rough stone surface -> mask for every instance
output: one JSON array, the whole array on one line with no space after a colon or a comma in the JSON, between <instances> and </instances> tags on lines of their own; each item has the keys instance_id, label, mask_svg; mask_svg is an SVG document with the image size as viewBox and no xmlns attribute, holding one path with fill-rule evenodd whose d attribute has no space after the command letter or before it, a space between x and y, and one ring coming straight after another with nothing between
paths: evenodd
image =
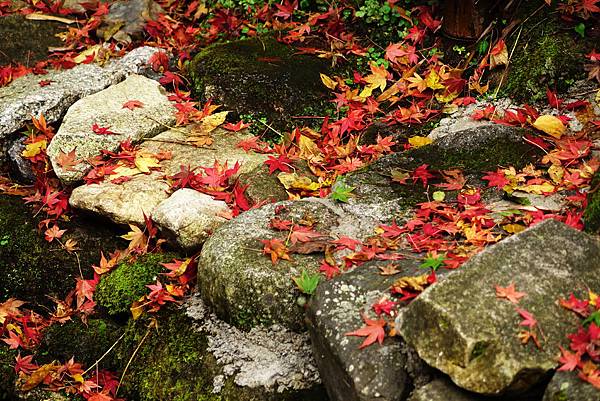
<instances>
[{"instance_id":1,"label":"rough stone surface","mask_svg":"<svg viewBox=\"0 0 600 401\"><path fill-rule=\"evenodd\" d=\"M31 120L31 115L38 117L43 114L46 120L51 123L59 120L71 105L81 98L100 91L110 85L120 81L130 74L140 74L155 77L148 64L149 58L159 50L151 47L141 47L132 51L122 58L114 61L103 67L92 64L79 65L69 70L51 71L44 75L36 75L30 74L17 79L8 86L0 88L0 140L21 128ZM49 85L40 88L39 81L46 80L52 81Z\"/></svg>"},{"instance_id":2,"label":"rough stone surface","mask_svg":"<svg viewBox=\"0 0 600 401\"><path fill-rule=\"evenodd\" d=\"M546 220L531 228L488 248L468 261L460 270L451 274L443 281L427 289L406 308L400 311L395 325L407 342L412 345L427 363L447 374L462 388L482 394L499 394L506 391L521 391L530 388L542 379L557 364L556 353L559 345L566 346L565 333L574 328L576 318L557 304L556 299L567 297L576 282L592 288L600 286L599 277L600 243L595 239L554 220ZM543 348L538 350L532 342L522 346L518 337L521 319L513 304L496 297L495 285L506 286L515 281L518 291L527 293L518 306L534 314L545 336L539 335Z\"/></svg>"},{"instance_id":3,"label":"rough stone surface","mask_svg":"<svg viewBox=\"0 0 600 401\"><path fill-rule=\"evenodd\" d=\"M230 210L225 202L214 199L210 196L188 188L175 191L169 198L158 205L152 213L152 217L162 232L175 239L176 243L186 250L198 249L213 231L227 220L218 214Z\"/></svg>"},{"instance_id":4,"label":"rough stone surface","mask_svg":"<svg viewBox=\"0 0 600 401\"><path fill-rule=\"evenodd\" d=\"M479 396L479 395L467 392L461 389L446 379L437 379L413 391L407 401L483 401L483 397ZM513 401L517 401L514 398Z\"/></svg>"},{"instance_id":5,"label":"rough stone surface","mask_svg":"<svg viewBox=\"0 0 600 401\"><path fill-rule=\"evenodd\" d=\"M421 274L417 261L402 261L399 274L395 276L381 276L377 267L388 263L373 262L360 266L349 272L320 284L316 292L311 299L307 313L309 330L316 360L331 401L357 401L376 400L397 401L404 400L414 385L422 385L429 380L432 372L408 346L398 337L387 337L382 346L376 344L363 349L358 349L364 338L345 336L346 333L356 330L364 325L360 313L361 311L370 315L371 306L389 293L389 288L400 276Z\"/></svg>"},{"instance_id":6,"label":"rough stone surface","mask_svg":"<svg viewBox=\"0 0 600 401\"><path fill-rule=\"evenodd\" d=\"M248 138L248 134L244 132L232 133L219 129L215 130L212 134L214 141L210 148L198 148L184 143L186 136L183 129L164 131L152 139L144 142L141 146L141 152L153 154L170 151L172 158L161 162L161 170L147 175L137 175L131 180L120 184L116 184L106 181L98 184L84 185L74 189L69 201L73 207L98 214L108 218L119 224L144 224L143 211L148 215L152 215L156 207L169 197L169 185L164 177L173 175L179 172L181 166L200 167L212 167L216 159L222 164L227 161L229 166L233 166L236 162L240 163L240 173L247 173L263 163L267 156L251 152L247 153L235 146L240 141Z\"/></svg>"},{"instance_id":7,"label":"rough stone surface","mask_svg":"<svg viewBox=\"0 0 600 401\"><path fill-rule=\"evenodd\" d=\"M578 378L576 374L572 372L556 372L549 384L544 395L543 401L600 401L600 391L588 383Z\"/></svg>"},{"instance_id":8,"label":"rough stone surface","mask_svg":"<svg viewBox=\"0 0 600 401\"><path fill-rule=\"evenodd\" d=\"M64 43L54 35L67 30L67 26L61 23L50 21L36 21L26 19L24 15L17 14L0 17L0 36L2 39L0 42L0 67L10 64L22 64L29 67L33 67L38 62L48 58L49 51L49 47L60 47Z\"/></svg>"},{"instance_id":9,"label":"rough stone surface","mask_svg":"<svg viewBox=\"0 0 600 401\"><path fill-rule=\"evenodd\" d=\"M146 137L153 137L175 121L174 108L168 99L166 93L159 83L143 76L133 74L122 82L78 101L69 108L58 131L48 147L47 152L56 174L65 183L72 184L82 179L91 166L85 161L100 154L101 150L116 151L120 142L127 140L137 142ZM76 160L82 161L69 169L63 169L57 160L61 152L67 153L76 149ZM110 129L115 135L103 135L94 133L92 129L93 124ZM133 109L123 108L123 104L131 100L137 100L143 102L143 107Z\"/></svg>"},{"instance_id":10,"label":"rough stone surface","mask_svg":"<svg viewBox=\"0 0 600 401\"><path fill-rule=\"evenodd\" d=\"M313 357L307 333L301 334L292 332L278 325L267 327L257 327L245 332L217 319L215 315L208 312L201 300L194 298L187 304L186 313L198 323L197 329L208 335L208 351L213 354L219 364L223 366L223 380L232 375L236 385L243 387L257 388L262 387L279 393L289 390L300 390L310 388L320 383L319 373ZM214 392L219 392L220 377L214 381Z\"/></svg>"},{"instance_id":11,"label":"rough stone surface","mask_svg":"<svg viewBox=\"0 0 600 401\"><path fill-rule=\"evenodd\" d=\"M8 149L8 154L10 173L13 178L20 182L31 184L35 181L35 173L33 172L31 162L23 157L22 153L26 147L25 143L26 137L20 137L11 144Z\"/></svg>"},{"instance_id":12,"label":"rough stone surface","mask_svg":"<svg viewBox=\"0 0 600 401\"><path fill-rule=\"evenodd\" d=\"M326 62L317 58L295 54L290 47L278 42L273 37L261 37L210 46L200 52L194 59L190 71L194 83L196 95L203 98L211 98L218 104L224 105L225 109L234 111L239 115L253 114L257 117L266 117L269 124L278 129L286 129L293 125L290 116L313 115L324 105L329 106L329 96L319 77L319 72L327 72L328 66Z\"/></svg>"}]
</instances>

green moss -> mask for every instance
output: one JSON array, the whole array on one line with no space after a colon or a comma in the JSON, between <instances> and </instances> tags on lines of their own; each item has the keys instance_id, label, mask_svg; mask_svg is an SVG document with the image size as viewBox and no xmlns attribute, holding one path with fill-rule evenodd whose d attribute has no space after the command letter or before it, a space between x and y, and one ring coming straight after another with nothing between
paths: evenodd
<instances>
[{"instance_id":1,"label":"green moss","mask_svg":"<svg viewBox=\"0 0 600 401\"><path fill-rule=\"evenodd\" d=\"M594 192L588 195L587 199L588 203L584 213L585 229L589 232L596 233L600 232L600 173L596 173L594 179L592 180L591 187Z\"/></svg>"},{"instance_id":2,"label":"green moss","mask_svg":"<svg viewBox=\"0 0 600 401\"><path fill-rule=\"evenodd\" d=\"M127 314L132 303L136 301L148 292L146 285L154 283L158 276L158 274L164 270L160 263L171 262L176 255L169 253L164 254L148 254L140 257L132 262L123 262L114 270L109 274L103 277L97 287L94 298L98 305L106 309L110 315Z\"/></svg>"},{"instance_id":3,"label":"green moss","mask_svg":"<svg viewBox=\"0 0 600 401\"><path fill-rule=\"evenodd\" d=\"M530 102L546 99L546 88L559 91L565 91L574 79L584 79L581 54L584 49L579 40L575 40L570 32L563 29L555 21L547 21L543 23L528 24L518 41L504 88L505 93L518 100ZM509 43L508 47L512 49L513 44Z\"/></svg>"},{"instance_id":4,"label":"green moss","mask_svg":"<svg viewBox=\"0 0 600 401\"><path fill-rule=\"evenodd\" d=\"M157 328L148 328L149 318L145 317L137 321L130 321L126 329L126 334L114 357L122 366L126 365L134 351L145 337L144 341L132 362L123 382L123 395L127 395L129 399L144 401L289 401L315 401L325 399L320 389L314 391L274 394L266 393L259 389L244 388L236 386L231 378L226 380L224 386L219 394L213 394L213 378L222 373L222 369L207 349L208 343L207 337L193 328L195 323L181 310L170 309L159 314Z\"/></svg>"},{"instance_id":5,"label":"green moss","mask_svg":"<svg viewBox=\"0 0 600 401\"><path fill-rule=\"evenodd\" d=\"M269 125L278 130L288 130L297 123L290 117L302 115L309 112L320 115L327 112L329 95L327 90L322 84L319 76L319 72L327 72L328 67L326 62L315 57L295 55L292 48L278 42L271 36L262 37L209 46L196 55L190 66L190 73L193 83L195 96L202 98L214 98L215 102L240 115L249 115L266 118ZM257 129L262 130L266 128L259 123Z\"/></svg>"},{"instance_id":6,"label":"green moss","mask_svg":"<svg viewBox=\"0 0 600 401\"><path fill-rule=\"evenodd\" d=\"M36 358L37 363L48 363L53 360L66 361L73 357L78 362L88 367L95 363L117 340L122 333L123 328L110 320L94 319L89 319L87 325L79 320L70 321L63 325L57 324L53 325L44 333L44 337ZM116 370L118 367L110 363L110 357L100 363L100 368L111 370Z\"/></svg>"},{"instance_id":7,"label":"green moss","mask_svg":"<svg viewBox=\"0 0 600 401\"><path fill-rule=\"evenodd\" d=\"M16 378L13 367L16 352L8 349L6 345L2 343L0 346L0 400L14 400L14 386Z\"/></svg>"},{"instance_id":8,"label":"green moss","mask_svg":"<svg viewBox=\"0 0 600 401\"><path fill-rule=\"evenodd\" d=\"M48 48L62 45L61 40L55 36L59 32L68 30L63 24L50 21L39 21L27 20L23 15L10 15L0 18L0 36L2 39L0 42L0 66L12 63L21 63L32 67L36 62L47 59L49 53Z\"/></svg>"},{"instance_id":9,"label":"green moss","mask_svg":"<svg viewBox=\"0 0 600 401\"><path fill-rule=\"evenodd\" d=\"M75 217L71 222L59 222L60 228L68 230L61 240L73 239L78 242L78 256L61 250L56 242L48 243L36 228L41 216L33 218L34 210L25 205L18 197L0 196L0 278L0 302L11 297L27 301L34 306L38 304L50 306L54 303L46 296L51 295L62 298L75 287L75 279L80 276L80 265L85 278L91 278L93 274L91 264L97 264L100 257L100 243L105 250L113 250L123 245L123 241L119 240L115 232L105 225L91 224Z\"/></svg>"}]
</instances>

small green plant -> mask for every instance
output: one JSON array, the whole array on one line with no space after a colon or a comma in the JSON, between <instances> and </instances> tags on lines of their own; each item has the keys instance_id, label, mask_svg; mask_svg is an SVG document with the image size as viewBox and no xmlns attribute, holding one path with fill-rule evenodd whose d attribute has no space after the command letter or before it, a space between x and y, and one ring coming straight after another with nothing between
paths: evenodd
<instances>
[{"instance_id":1,"label":"small green plant","mask_svg":"<svg viewBox=\"0 0 600 401\"><path fill-rule=\"evenodd\" d=\"M345 203L348 202L350 196L352 196L352 192L355 188L346 184L342 179L338 179L332 188L331 198L334 200Z\"/></svg>"},{"instance_id":2,"label":"small green plant","mask_svg":"<svg viewBox=\"0 0 600 401\"><path fill-rule=\"evenodd\" d=\"M427 254L427 255L423 262L419 267L424 268L430 268L434 270L435 271L444 264L444 263L446 259L446 255L445 253L438 256L434 254Z\"/></svg>"},{"instance_id":3,"label":"small green plant","mask_svg":"<svg viewBox=\"0 0 600 401\"><path fill-rule=\"evenodd\" d=\"M294 277L293 280L301 292L308 295L312 295L315 291L317 287L320 280L320 273L309 274L306 270L302 270L300 277Z\"/></svg>"},{"instance_id":4,"label":"small green plant","mask_svg":"<svg viewBox=\"0 0 600 401\"><path fill-rule=\"evenodd\" d=\"M452 50L460 55L467 51L466 50L465 46L462 46L454 45L452 49Z\"/></svg>"},{"instance_id":5,"label":"small green plant","mask_svg":"<svg viewBox=\"0 0 600 401\"><path fill-rule=\"evenodd\" d=\"M11 238L7 235L5 235L0 238L0 246L4 246L8 244L10 239Z\"/></svg>"},{"instance_id":6,"label":"small green plant","mask_svg":"<svg viewBox=\"0 0 600 401\"><path fill-rule=\"evenodd\" d=\"M574 27L575 32L578 33L583 39L585 36L585 31L586 27L584 23L580 23Z\"/></svg>"}]
</instances>

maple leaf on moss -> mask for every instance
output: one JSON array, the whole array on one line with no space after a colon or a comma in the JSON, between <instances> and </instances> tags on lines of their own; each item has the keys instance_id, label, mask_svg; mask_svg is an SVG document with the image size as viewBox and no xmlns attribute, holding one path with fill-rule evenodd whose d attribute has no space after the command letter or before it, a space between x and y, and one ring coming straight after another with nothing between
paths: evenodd
<instances>
[{"instance_id":1,"label":"maple leaf on moss","mask_svg":"<svg viewBox=\"0 0 600 401\"><path fill-rule=\"evenodd\" d=\"M385 337L385 331L386 321L383 319L374 320L367 318L363 313L362 317L365 325L359 329L345 334L347 336L353 336L366 337L362 344L358 347L361 349L366 347L376 342L376 341L381 345Z\"/></svg>"}]
</instances>

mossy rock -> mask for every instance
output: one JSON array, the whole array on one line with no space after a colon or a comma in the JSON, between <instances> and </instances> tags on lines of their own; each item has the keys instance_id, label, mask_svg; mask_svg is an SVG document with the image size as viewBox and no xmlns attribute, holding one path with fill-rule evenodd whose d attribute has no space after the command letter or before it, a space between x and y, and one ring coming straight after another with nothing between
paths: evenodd
<instances>
[{"instance_id":1,"label":"mossy rock","mask_svg":"<svg viewBox=\"0 0 600 401\"><path fill-rule=\"evenodd\" d=\"M102 277L97 287L94 295L94 299L100 307L104 308L111 315L128 314L132 303L136 301L149 292L146 285L155 283L160 273L165 271L164 267L160 264L170 262L178 256L173 253L155 254L147 254L139 257L133 261L127 261L120 263L118 267L108 274Z\"/></svg>"},{"instance_id":2,"label":"mossy rock","mask_svg":"<svg viewBox=\"0 0 600 401\"><path fill-rule=\"evenodd\" d=\"M586 47L582 38L576 38L573 30L562 27L559 22L552 19L539 21L547 13L539 13L539 18L528 19L529 23L525 25L518 42L513 34L513 40L506 43L510 50L516 44L515 52L511 60L505 86L502 90L511 97L521 101L530 102L540 101L546 99L546 89L549 88L554 91L563 92L576 80L585 78L582 53Z\"/></svg>"},{"instance_id":3,"label":"mossy rock","mask_svg":"<svg viewBox=\"0 0 600 401\"><path fill-rule=\"evenodd\" d=\"M321 389L282 392L268 392L263 388L255 388L241 387L234 384L232 377L227 378L218 394L213 393L213 379L224 372L208 349L209 345L207 335L194 328L196 323L181 310L169 309L151 318L156 318L157 325L149 327L150 318L146 316L136 321L130 320L126 330L126 335L111 358L125 367L131 358L130 367L123 381L122 394L131 400L148 401L326 401ZM132 360L132 352L141 344L142 345Z\"/></svg>"},{"instance_id":4,"label":"mossy rock","mask_svg":"<svg viewBox=\"0 0 600 401\"><path fill-rule=\"evenodd\" d=\"M123 327L108 319L91 318L86 324L79 320L70 321L64 324L55 324L46 330L41 344L36 354L36 360L37 364L49 363L55 360L65 362L73 357L76 362L81 363L86 368L92 366L118 340L123 331ZM99 364L100 369L115 371L121 367L114 364L110 358L105 358Z\"/></svg>"},{"instance_id":5,"label":"mossy rock","mask_svg":"<svg viewBox=\"0 0 600 401\"><path fill-rule=\"evenodd\" d=\"M54 35L67 29L65 25L51 21L40 21L28 20L24 16L17 14L0 17L0 36L2 39L0 42L0 66L17 63L32 66L39 61L47 59L49 54L48 47L58 47L63 45L62 41Z\"/></svg>"},{"instance_id":6,"label":"mossy rock","mask_svg":"<svg viewBox=\"0 0 600 401\"><path fill-rule=\"evenodd\" d=\"M77 255L66 253L56 242L50 243L45 240L42 233L37 230L37 223L40 218L33 218L35 211L23 203L20 198L8 196L0 196L0 278L0 302L12 297L26 301L34 305L39 304L49 306L53 304L48 295L63 298L75 285L75 281L80 275L80 265L85 278L91 278L93 274L91 266L98 263L102 249L106 252L122 247L124 243L111 228L75 217L69 222L59 222L60 228L68 230L61 240L73 239L77 241L79 261Z\"/></svg>"},{"instance_id":7,"label":"mossy rock","mask_svg":"<svg viewBox=\"0 0 600 401\"><path fill-rule=\"evenodd\" d=\"M240 116L251 115L255 118L266 118L268 124L279 130L287 130L295 125L291 117L310 114L319 116L330 105L328 92L321 82L319 73L328 71L328 64L321 59L304 55L295 55L292 48L276 41L274 38L266 36L209 46L194 57L189 70L193 84L195 96L203 99L212 98L216 104L224 105L224 109L233 111ZM260 128L265 128L258 122L254 122Z\"/></svg>"},{"instance_id":8,"label":"mossy rock","mask_svg":"<svg viewBox=\"0 0 600 401\"><path fill-rule=\"evenodd\" d=\"M588 203L584 213L584 217L585 227L586 231L594 233L600 232L600 173L596 173L592 181L591 186L593 192L588 194L587 201Z\"/></svg>"},{"instance_id":9,"label":"mossy rock","mask_svg":"<svg viewBox=\"0 0 600 401\"><path fill-rule=\"evenodd\" d=\"M15 361L16 351L7 349L9 348L3 342L0 346L0 401L8 401L13 400L15 396L14 393L16 376L13 367Z\"/></svg>"}]
</instances>

